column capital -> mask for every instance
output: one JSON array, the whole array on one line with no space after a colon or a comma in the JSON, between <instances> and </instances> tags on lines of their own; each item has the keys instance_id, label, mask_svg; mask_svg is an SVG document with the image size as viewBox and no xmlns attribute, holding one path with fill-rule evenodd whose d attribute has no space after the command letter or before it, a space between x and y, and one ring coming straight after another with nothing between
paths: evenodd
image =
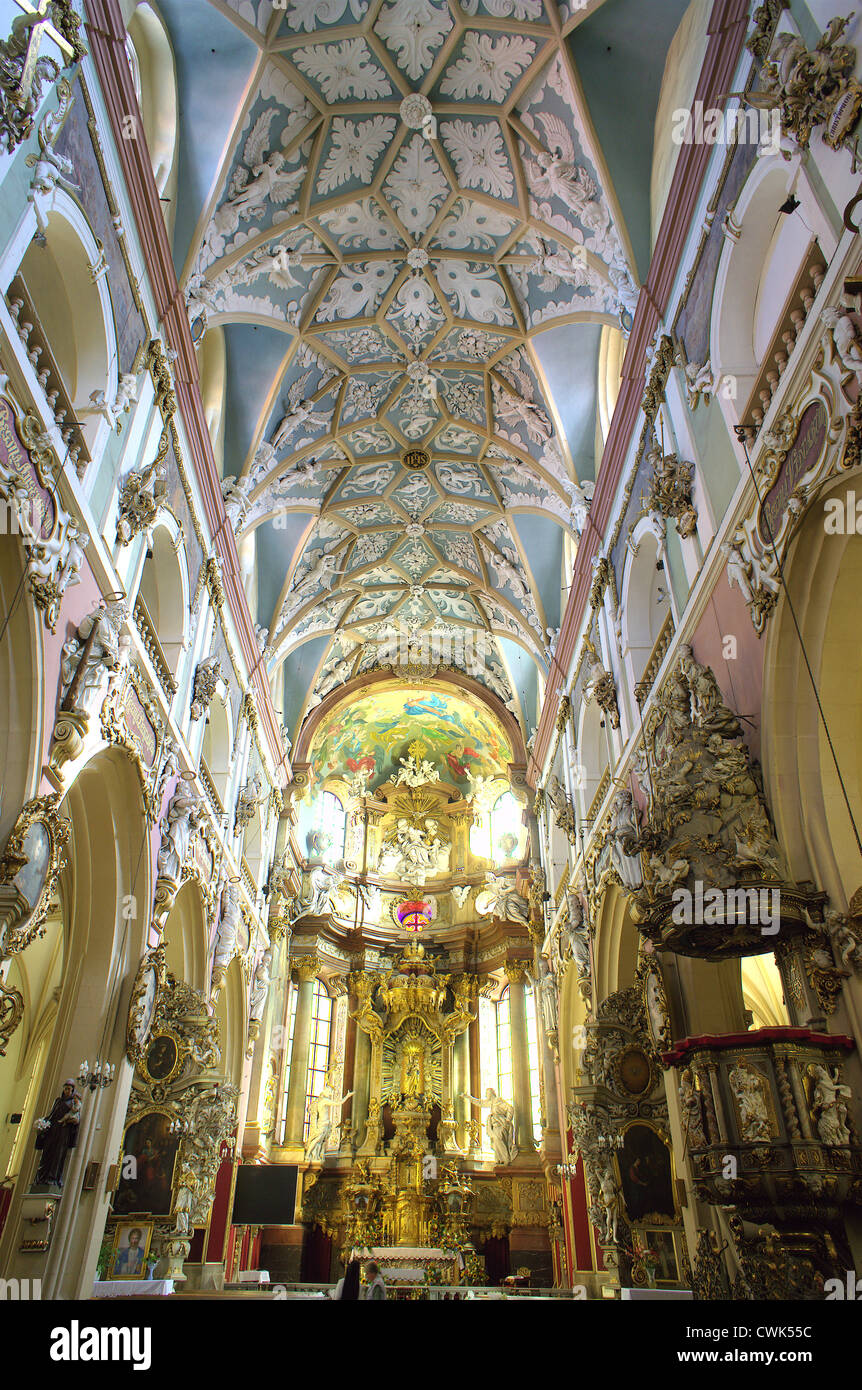
<instances>
[{"instance_id":1,"label":"column capital","mask_svg":"<svg viewBox=\"0 0 862 1390\"><path fill-rule=\"evenodd\" d=\"M291 970L296 972L301 983L307 983L313 980L317 975L319 968L319 963L316 957L301 957L295 960L291 961Z\"/></svg>"},{"instance_id":2,"label":"column capital","mask_svg":"<svg viewBox=\"0 0 862 1390\"><path fill-rule=\"evenodd\" d=\"M505 962L504 968L504 972L510 985L526 981L528 973L528 964L526 961L513 960Z\"/></svg>"}]
</instances>

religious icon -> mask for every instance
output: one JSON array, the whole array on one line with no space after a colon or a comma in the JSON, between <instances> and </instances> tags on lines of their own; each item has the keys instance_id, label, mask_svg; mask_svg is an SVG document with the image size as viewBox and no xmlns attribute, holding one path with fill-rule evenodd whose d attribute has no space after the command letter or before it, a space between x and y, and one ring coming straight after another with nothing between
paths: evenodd
<instances>
[{"instance_id":1,"label":"religious icon","mask_svg":"<svg viewBox=\"0 0 862 1390\"><path fill-rule=\"evenodd\" d=\"M654 1251L657 1257L654 1275L656 1282L676 1282L679 1278L674 1236L673 1231L666 1229L651 1229L642 1231L641 1236L646 1245Z\"/></svg>"},{"instance_id":2,"label":"religious icon","mask_svg":"<svg viewBox=\"0 0 862 1390\"><path fill-rule=\"evenodd\" d=\"M170 1215L172 1208L173 1177L180 1137L169 1133L170 1119L165 1113L154 1111L143 1116L126 1129L120 1182L113 1205L114 1211L122 1214L144 1213L160 1216Z\"/></svg>"},{"instance_id":3,"label":"religious icon","mask_svg":"<svg viewBox=\"0 0 862 1390\"><path fill-rule=\"evenodd\" d=\"M634 1124L627 1129L618 1159L623 1193L627 1214L630 1220L640 1220L653 1215L674 1217L676 1213L669 1151L654 1129L644 1124Z\"/></svg>"},{"instance_id":4,"label":"religious icon","mask_svg":"<svg viewBox=\"0 0 862 1390\"><path fill-rule=\"evenodd\" d=\"M148 1223L127 1224L117 1225L109 1272L109 1278L113 1280L125 1280L140 1279L144 1277L145 1263L153 1231L153 1225Z\"/></svg>"},{"instance_id":5,"label":"religious icon","mask_svg":"<svg viewBox=\"0 0 862 1390\"><path fill-rule=\"evenodd\" d=\"M144 1072L151 1081L164 1082L171 1078L175 1071L178 1058L178 1049L176 1041L170 1034L158 1034L152 1039L147 1050L143 1066Z\"/></svg>"},{"instance_id":6,"label":"religious icon","mask_svg":"<svg viewBox=\"0 0 862 1390\"><path fill-rule=\"evenodd\" d=\"M422 1094L423 1089L422 1070L422 1059L420 1053L414 1048L405 1046L403 1062L403 1094L416 1096Z\"/></svg>"}]
</instances>

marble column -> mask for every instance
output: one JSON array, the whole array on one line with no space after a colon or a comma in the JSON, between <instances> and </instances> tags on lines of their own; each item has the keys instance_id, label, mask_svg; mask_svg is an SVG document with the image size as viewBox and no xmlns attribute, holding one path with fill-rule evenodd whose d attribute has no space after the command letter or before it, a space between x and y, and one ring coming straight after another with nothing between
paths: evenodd
<instances>
[{"instance_id":1,"label":"marble column","mask_svg":"<svg viewBox=\"0 0 862 1390\"><path fill-rule=\"evenodd\" d=\"M509 1003L513 1088L513 1100L515 1111L515 1137L519 1151L534 1152L528 1046L525 991L526 974L524 965L519 962L506 962L505 971L509 985Z\"/></svg>"},{"instance_id":2,"label":"marble column","mask_svg":"<svg viewBox=\"0 0 862 1390\"><path fill-rule=\"evenodd\" d=\"M299 983L290 1062L290 1074L284 1143L288 1147L302 1146L305 1115L306 1086L310 1045L312 1008L314 985L319 963L314 958L301 958L295 965Z\"/></svg>"}]
</instances>

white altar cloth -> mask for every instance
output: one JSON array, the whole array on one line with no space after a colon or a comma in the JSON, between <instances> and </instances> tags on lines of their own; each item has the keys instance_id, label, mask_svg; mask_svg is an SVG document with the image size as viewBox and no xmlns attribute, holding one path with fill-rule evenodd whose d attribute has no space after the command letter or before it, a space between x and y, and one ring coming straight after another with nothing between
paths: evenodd
<instances>
[{"instance_id":1,"label":"white altar cloth","mask_svg":"<svg viewBox=\"0 0 862 1390\"><path fill-rule=\"evenodd\" d=\"M128 1297L142 1297L165 1296L172 1294L174 1290L174 1279L155 1279L149 1280L141 1279L139 1280L99 1280L94 1282L92 1298L97 1299L104 1299Z\"/></svg>"}]
</instances>

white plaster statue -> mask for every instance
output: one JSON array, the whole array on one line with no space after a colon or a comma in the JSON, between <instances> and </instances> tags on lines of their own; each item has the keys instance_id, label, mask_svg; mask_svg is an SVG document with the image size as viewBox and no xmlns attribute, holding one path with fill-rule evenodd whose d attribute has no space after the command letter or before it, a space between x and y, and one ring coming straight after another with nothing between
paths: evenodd
<instances>
[{"instance_id":1,"label":"white plaster statue","mask_svg":"<svg viewBox=\"0 0 862 1390\"><path fill-rule=\"evenodd\" d=\"M850 1088L839 1081L837 1067L830 1073L824 1065L812 1063L807 1067L806 1071L813 1084L811 1103L812 1114L816 1121L819 1137L823 1143L833 1146L850 1144L851 1136L847 1122L848 1106L852 1093Z\"/></svg>"},{"instance_id":2,"label":"white plaster statue","mask_svg":"<svg viewBox=\"0 0 862 1390\"><path fill-rule=\"evenodd\" d=\"M188 859L192 839L203 819L204 813L203 804L197 794L186 781L181 780L178 784L162 823L161 840L157 860L158 875L176 882L180 880L183 867Z\"/></svg>"},{"instance_id":3,"label":"white plaster statue","mask_svg":"<svg viewBox=\"0 0 862 1390\"><path fill-rule=\"evenodd\" d=\"M120 629L128 617L128 610L122 602L116 601L101 606L82 621L73 637L64 644L61 673L65 700L74 679L75 683L74 708L92 714L103 699L111 674L120 671L128 657L128 642L124 647L120 635Z\"/></svg>"},{"instance_id":4,"label":"white plaster statue","mask_svg":"<svg viewBox=\"0 0 862 1390\"><path fill-rule=\"evenodd\" d=\"M550 968L546 967L539 984L538 990L544 1028L546 1032L556 1032L558 1028L558 1004L556 983Z\"/></svg>"},{"instance_id":5,"label":"white plaster statue","mask_svg":"<svg viewBox=\"0 0 862 1390\"><path fill-rule=\"evenodd\" d=\"M615 797L612 808L611 839L611 858L623 884L632 887L640 887L643 881L639 854L636 848L640 833L637 821L637 812L631 791L623 788Z\"/></svg>"},{"instance_id":6,"label":"white plaster statue","mask_svg":"<svg viewBox=\"0 0 862 1390\"><path fill-rule=\"evenodd\" d=\"M420 759L410 752L407 758L399 758L400 768L394 780L394 785L406 785L411 788L417 788L440 780L440 773L428 759Z\"/></svg>"},{"instance_id":7,"label":"white plaster statue","mask_svg":"<svg viewBox=\"0 0 862 1390\"><path fill-rule=\"evenodd\" d=\"M70 193L79 193L80 189L73 179L74 167L71 161L43 141L43 134L41 129L39 133L40 154L27 156L27 164L31 163L34 170L27 199L33 207L40 236L44 238L48 228L49 215L53 209L57 187Z\"/></svg>"},{"instance_id":8,"label":"white plaster statue","mask_svg":"<svg viewBox=\"0 0 862 1390\"><path fill-rule=\"evenodd\" d=\"M821 313L821 319L831 331L837 355L846 371L856 376L857 380L862 381L862 337L846 305L826 307Z\"/></svg>"},{"instance_id":9,"label":"white plaster statue","mask_svg":"<svg viewBox=\"0 0 862 1390\"><path fill-rule=\"evenodd\" d=\"M49 597L47 612L50 626L55 625L60 609L60 604L66 589L80 582L80 572L84 559L84 551L89 543L89 537L81 534L69 514L58 503L54 533L42 540L29 524L30 508L25 508L19 517L21 533L28 552L27 574L31 583L43 588Z\"/></svg>"},{"instance_id":10,"label":"white plaster statue","mask_svg":"<svg viewBox=\"0 0 862 1390\"><path fill-rule=\"evenodd\" d=\"M341 868L330 868L322 863L309 872L309 897L298 904L300 910L293 920L297 921L304 916L325 916L332 910L332 898L342 877Z\"/></svg>"},{"instance_id":11,"label":"white plaster statue","mask_svg":"<svg viewBox=\"0 0 862 1390\"><path fill-rule=\"evenodd\" d=\"M288 409L281 420L271 441L271 446L274 451L279 450L303 424L307 429L324 428L328 425L328 417L325 412L315 411L313 402L302 395L311 375L310 370L292 384L288 392Z\"/></svg>"},{"instance_id":12,"label":"white plaster statue","mask_svg":"<svg viewBox=\"0 0 862 1390\"><path fill-rule=\"evenodd\" d=\"M268 948L264 953L256 967L251 988L249 1017L250 1021L261 1022L269 988L272 957L272 951Z\"/></svg>"},{"instance_id":13,"label":"white plaster statue","mask_svg":"<svg viewBox=\"0 0 862 1390\"><path fill-rule=\"evenodd\" d=\"M494 783L496 779L492 776L474 775L468 768L467 777L470 788L468 799L473 808L474 812L482 821L492 808L497 798L497 793L494 789Z\"/></svg>"},{"instance_id":14,"label":"white plaster statue","mask_svg":"<svg viewBox=\"0 0 862 1390\"><path fill-rule=\"evenodd\" d=\"M862 970L862 941L846 917L834 909L829 908L824 914L824 922L831 941L836 962L844 969L856 972Z\"/></svg>"},{"instance_id":15,"label":"white plaster statue","mask_svg":"<svg viewBox=\"0 0 862 1390\"><path fill-rule=\"evenodd\" d=\"M337 1068L332 1067L327 1073L324 1086L317 1096L310 1099L309 1104L310 1126L305 1151L305 1161L322 1161L331 1134L335 1125L334 1115L339 1114L343 1106L354 1093L349 1092L340 1098L336 1096L336 1088Z\"/></svg>"},{"instance_id":16,"label":"white plaster statue","mask_svg":"<svg viewBox=\"0 0 862 1390\"><path fill-rule=\"evenodd\" d=\"M591 969L589 934L584 918L583 906L575 893L567 893L569 921L564 929L566 942L570 949L579 977L589 977Z\"/></svg>"},{"instance_id":17,"label":"white plaster statue","mask_svg":"<svg viewBox=\"0 0 862 1390\"><path fill-rule=\"evenodd\" d=\"M768 1084L764 1075L749 1063L739 1061L730 1072L728 1079L738 1107L741 1135L744 1142L769 1142L774 1135L768 1100Z\"/></svg>"},{"instance_id":18,"label":"white plaster statue","mask_svg":"<svg viewBox=\"0 0 862 1390\"><path fill-rule=\"evenodd\" d=\"M448 868L451 846L445 845L437 835L438 821L433 818L426 818L422 827L411 823L406 817L401 817L397 823L395 835L385 842L380 858L378 869L380 873L399 877L418 886L422 886L429 875L445 872Z\"/></svg>"},{"instance_id":19,"label":"white plaster statue","mask_svg":"<svg viewBox=\"0 0 862 1390\"><path fill-rule=\"evenodd\" d=\"M495 875L491 870L485 874L485 887L476 896L476 909L480 916L494 916L506 921L513 921L529 927L529 904L526 898L516 891L508 879Z\"/></svg>"},{"instance_id":20,"label":"white plaster statue","mask_svg":"<svg viewBox=\"0 0 862 1390\"><path fill-rule=\"evenodd\" d=\"M507 1166L514 1162L518 1152L515 1140L514 1123L515 1112L512 1104L498 1095L494 1089L489 1087L483 1100L463 1092L461 1098L466 1099L479 1108L487 1108L489 1112L486 1128L488 1139L494 1153L495 1160L499 1166Z\"/></svg>"},{"instance_id":21,"label":"white plaster statue","mask_svg":"<svg viewBox=\"0 0 862 1390\"><path fill-rule=\"evenodd\" d=\"M279 151L274 151L262 162L253 167L251 180L219 210L222 214L228 209L233 213L250 217L258 210L262 210L268 199L280 204L285 202L305 175L303 169L288 174L284 173L285 156Z\"/></svg>"},{"instance_id":22,"label":"white plaster statue","mask_svg":"<svg viewBox=\"0 0 862 1390\"><path fill-rule=\"evenodd\" d=\"M229 879L223 890L221 904L221 912L213 960L214 973L219 972L223 973L233 956L240 916L240 884Z\"/></svg>"},{"instance_id":23,"label":"white plaster statue","mask_svg":"<svg viewBox=\"0 0 862 1390\"><path fill-rule=\"evenodd\" d=\"M240 530L247 515L250 505L250 494L252 490L251 476L247 475L239 478L225 477L222 481L222 491L226 515L231 526L236 533Z\"/></svg>"}]
</instances>

